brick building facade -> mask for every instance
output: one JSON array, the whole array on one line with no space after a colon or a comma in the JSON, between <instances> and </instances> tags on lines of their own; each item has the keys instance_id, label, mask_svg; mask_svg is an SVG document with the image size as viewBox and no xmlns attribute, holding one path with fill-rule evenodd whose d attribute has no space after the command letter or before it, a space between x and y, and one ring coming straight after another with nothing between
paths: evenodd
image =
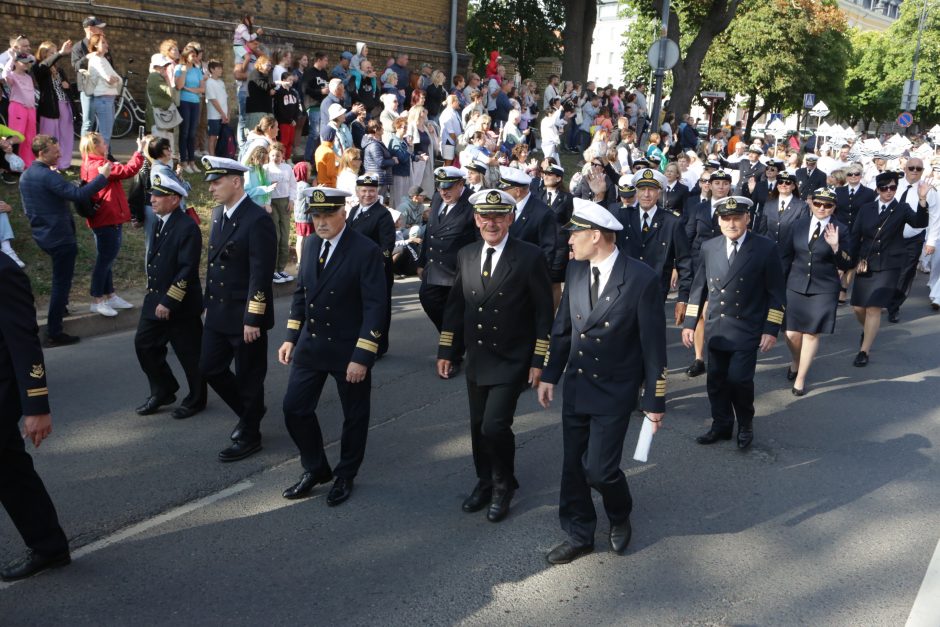
<instances>
[{"instance_id":1,"label":"brick building facade","mask_svg":"<svg viewBox=\"0 0 940 627\"><path fill-rule=\"evenodd\" d=\"M90 13L107 22L107 32L117 72L124 73L129 59L135 59L132 69L139 74L128 82L140 102L143 94L148 62L162 40L172 37L182 46L189 41L199 41L206 51L204 59L218 58L224 63L228 77L233 66L232 35L244 12L253 13L256 25L266 29L262 41L271 48L292 47L295 53L311 53L315 50L325 50L334 64L343 50L355 51L355 43L362 40L369 45L370 57L378 69L384 67L386 58L398 51L409 52L410 66L416 69L425 61L449 75L451 64L449 48L451 0L399 0L387 3L356 0L334 3L300 0L105 0L104 4L49 0L1 0L0 5L0 22L6 26L0 37L4 42L11 35L27 34L35 51L42 40L49 39L59 44L67 39L77 42L83 37L81 22ZM467 67L465 27L467 0L458 0L457 50L459 73ZM59 64L70 74L68 64Z\"/></svg>"}]
</instances>

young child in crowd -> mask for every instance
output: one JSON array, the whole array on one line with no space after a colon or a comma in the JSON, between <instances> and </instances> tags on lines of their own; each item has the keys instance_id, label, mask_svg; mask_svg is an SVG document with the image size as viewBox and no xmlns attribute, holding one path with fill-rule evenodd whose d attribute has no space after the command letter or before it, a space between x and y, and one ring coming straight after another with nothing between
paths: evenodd
<instances>
[{"instance_id":1,"label":"young child in crowd","mask_svg":"<svg viewBox=\"0 0 940 627\"><path fill-rule=\"evenodd\" d=\"M216 147L221 129L221 125L229 123L227 92L224 81L222 80L223 66L220 61L213 59L208 62L209 77L206 83L207 121L208 155L216 155Z\"/></svg>"},{"instance_id":2,"label":"young child in crowd","mask_svg":"<svg viewBox=\"0 0 940 627\"><path fill-rule=\"evenodd\" d=\"M233 37L233 53L236 60L243 58L247 52L246 47L250 41L254 41L263 33L263 29L259 27L255 29L253 23L253 16L250 14L244 14L241 23L236 27Z\"/></svg>"},{"instance_id":3,"label":"young child in crowd","mask_svg":"<svg viewBox=\"0 0 940 627\"><path fill-rule=\"evenodd\" d=\"M279 142L275 142L268 149L268 162L264 167L266 178L275 186L271 194L271 216L275 225L277 237L277 255L273 282L279 284L291 281L295 278L284 271L289 258L289 232L296 191L296 181L293 170L285 161L285 146Z\"/></svg>"},{"instance_id":4,"label":"young child in crowd","mask_svg":"<svg viewBox=\"0 0 940 627\"><path fill-rule=\"evenodd\" d=\"M275 188L277 184L272 184L268 181L265 166L268 161L268 148L264 146L256 146L251 152L245 162L249 169L244 175L245 181L245 192L252 201L265 208L268 213L272 213L271 200L271 193Z\"/></svg>"},{"instance_id":5,"label":"young child in crowd","mask_svg":"<svg viewBox=\"0 0 940 627\"><path fill-rule=\"evenodd\" d=\"M15 53L13 71L5 74L5 79L10 91L8 116L10 128L21 134L23 138L18 147L18 153L27 168L35 160L31 148L32 141L36 134L37 124L35 85L31 70L36 58L25 52Z\"/></svg>"},{"instance_id":6,"label":"young child in crowd","mask_svg":"<svg viewBox=\"0 0 940 627\"><path fill-rule=\"evenodd\" d=\"M296 242L295 246L298 268L300 265L303 243L306 237L314 233L311 217L307 210L306 197L303 190L316 184L316 174L314 168L309 162L301 161L294 166L293 172L296 183L296 192L294 200L294 215Z\"/></svg>"}]
</instances>

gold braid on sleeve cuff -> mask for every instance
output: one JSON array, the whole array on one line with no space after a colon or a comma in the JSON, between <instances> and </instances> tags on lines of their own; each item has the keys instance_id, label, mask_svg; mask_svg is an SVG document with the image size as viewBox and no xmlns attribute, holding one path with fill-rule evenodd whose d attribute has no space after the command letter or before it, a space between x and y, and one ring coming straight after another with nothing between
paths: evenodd
<instances>
[{"instance_id":1,"label":"gold braid on sleeve cuff","mask_svg":"<svg viewBox=\"0 0 940 627\"><path fill-rule=\"evenodd\" d=\"M769 309L767 320L770 323L779 325L783 323L784 313L782 310L774 309Z\"/></svg>"},{"instance_id":2,"label":"gold braid on sleeve cuff","mask_svg":"<svg viewBox=\"0 0 940 627\"><path fill-rule=\"evenodd\" d=\"M360 338L356 344L356 348L362 349L368 351L372 353L377 354L379 347L377 343L370 340Z\"/></svg>"},{"instance_id":3,"label":"gold braid on sleeve cuff","mask_svg":"<svg viewBox=\"0 0 940 627\"><path fill-rule=\"evenodd\" d=\"M449 331L442 331L440 336L439 345L443 347L453 347L454 333Z\"/></svg>"}]
</instances>

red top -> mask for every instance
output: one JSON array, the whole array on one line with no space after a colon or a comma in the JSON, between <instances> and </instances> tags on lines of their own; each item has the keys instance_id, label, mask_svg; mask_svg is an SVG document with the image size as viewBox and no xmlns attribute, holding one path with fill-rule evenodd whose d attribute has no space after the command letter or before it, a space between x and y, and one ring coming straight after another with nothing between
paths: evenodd
<instances>
[{"instance_id":1,"label":"red top","mask_svg":"<svg viewBox=\"0 0 940 627\"><path fill-rule=\"evenodd\" d=\"M127 198L122 185L121 181L135 176L142 168L144 161L141 152L135 152L126 165L112 161L112 170L105 188L92 197L93 201L99 203L99 208L93 218L86 220L89 228L97 228L114 225L119 225L130 221L131 216ZM94 179L98 174L98 168L107 162L107 158L94 154L89 154L83 157L81 168L81 179L86 182Z\"/></svg>"}]
</instances>

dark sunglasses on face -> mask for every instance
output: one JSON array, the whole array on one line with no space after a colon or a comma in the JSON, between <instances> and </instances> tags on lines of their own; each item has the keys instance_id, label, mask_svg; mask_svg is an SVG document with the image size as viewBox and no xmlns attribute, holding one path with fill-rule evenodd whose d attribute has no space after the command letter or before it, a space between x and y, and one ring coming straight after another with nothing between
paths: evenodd
<instances>
[{"instance_id":1,"label":"dark sunglasses on face","mask_svg":"<svg viewBox=\"0 0 940 627\"><path fill-rule=\"evenodd\" d=\"M911 172L920 172L924 170L924 167L918 166L908 166L906 169Z\"/></svg>"},{"instance_id":2,"label":"dark sunglasses on face","mask_svg":"<svg viewBox=\"0 0 940 627\"><path fill-rule=\"evenodd\" d=\"M699 183L702 184L711 182L710 181L710 179L704 178L706 179L699 179Z\"/></svg>"},{"instance_id":3,"label":"dark sunglasses on face","mask_svg":"<svg viewBox=\"0 0 940 627\"><path fill-rule=\"evenodd\" d=\"M795 184L791 181L781 181L777 184L782 185L793 185Z\"/></svg>"},{"instance_id":4,"label":"dark sunglasses on face","mask_svg":"<svg viewBox=\"0 0 940 627\"><path fill-rule=\"evenodd\" d=\"M848 171L847 176L861 176L861 172L849 172Z\"/></svg>"},{"instance_id":5,"label":"dark sunglasses on face","mask_svg":"<svg viewBox=\"0 0 940 627\"><path fill-rule=\"evenodd\" d=\"M595 162L592 162L592 166L599 167L603 167L603 164Z\"/></svg>"},{"instance_id":6,"label":"dark sunglasses on face","mask_svg":"<svg viewBox=\"0 0 940 627\"><path fill-rule=\"evenodd\" d=\"M878 187L878 191L896 191L899 187L895 184L896 185L880 186Z\"/></svg>"},{"instance_id":7,"label":"dark sunglasses on face","mask_svg":"<svg viewBox=\"0 0 940 627\"><path fill-rule=\"evenodd\" d=\"M835 205L830 203L818 202L815 201L812 203L814 207L818 208L827 209L831 209L835 207Z\"/></svg>"}]
</instances>

